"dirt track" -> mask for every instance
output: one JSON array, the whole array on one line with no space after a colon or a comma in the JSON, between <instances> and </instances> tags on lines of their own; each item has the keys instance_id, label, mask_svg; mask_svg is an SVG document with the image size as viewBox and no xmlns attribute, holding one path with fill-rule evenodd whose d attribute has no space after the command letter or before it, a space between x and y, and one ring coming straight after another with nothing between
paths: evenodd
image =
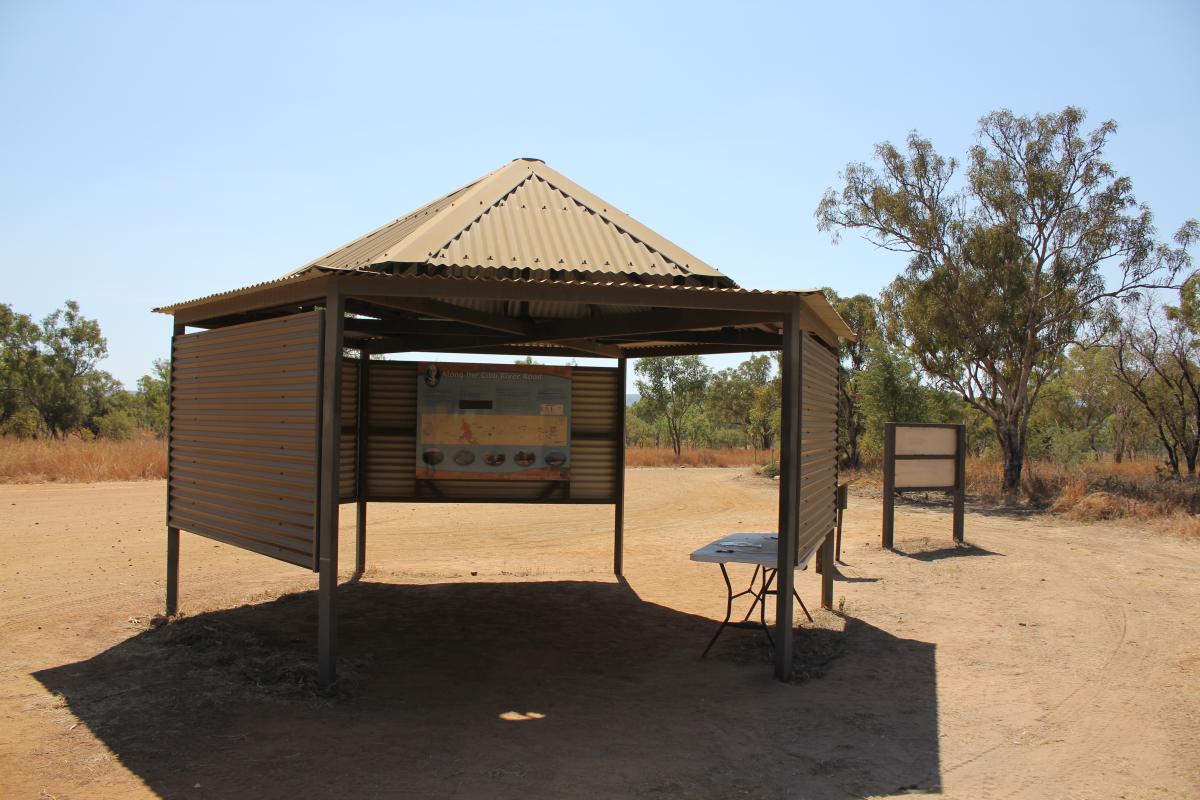
<instances>
[{"instance_id":1,"label":"dirt track","mask_svg":"<svg viewBox=\"0 0 1200 800\"><path fill-rule=\"evenodd\" d=\"M611 579L610 513L606 507L372 506L367 577L340 592L345 697L331 702L286 689L311 668L316 604L312 595L276 598L316 586L312 573L184 534L182 603L193 627L146 628L162 597L164 483L0 487L5 539L0 566L0 797L459 797L836 798L904 794L973 798L1198 797L1200 789L1200 543L1125 529L1064 525L1051 518L969 514L966 549L949 548L949 519L942 510L899 509L896 554L878 548L878 500L852 499L837 595L845 614L816 613L821 630L806 637L816 660L835 655L824 676L791 686L774 683L750 632L728 632L708 661L697 658L724 604L718 570L687 561L688 551L727 531L774 529L775 485L738 470L639 470L628 473L626 586ZM797 580L808 607L817 606L819 577L805 571ZM350 527L345 526L342 560L352 565Z\"/></svg>"}]
</instances>

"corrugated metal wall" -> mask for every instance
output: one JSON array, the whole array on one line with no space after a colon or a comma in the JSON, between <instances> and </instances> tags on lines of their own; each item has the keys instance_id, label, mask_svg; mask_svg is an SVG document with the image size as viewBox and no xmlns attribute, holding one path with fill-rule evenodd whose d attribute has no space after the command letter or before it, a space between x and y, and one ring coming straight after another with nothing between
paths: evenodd
<instances>
[{"instance_id":1,"label":"corrugated metal wall","mask_svg":"<svg viewBox=\"0 0 1200 800\"><path fill-rule=\"evenodd\" d=\"M416 404L416 362L371 361L369 365L367 412L366 470L365 483L368 500L411 499L416 496L415 470L417 409Z\"/></svg>"},{"instance_id":2,"label":"corrugated metal wall","mask_svg":"<svg viewBox=\"0 0 1200 800\"><path fill-rule=\"evenodd\" d=\"M802 336L801 371L801 429L799 535L799 553L803 555L820 543L836 525L838 367L836 355L809 333Z\"/></svg>"},{"instance_id":3,"label":"corrugated metal wall","mask_svg":"<svg viewBox=\"0 0 1200 800\"><path fill-rule=\"evenodd\" d=\"M357 497L356 475L357 469L357 401L359 361L355 359L344 359L342 366L341 407L341 432L339 462L339 499L343 502L354 501Z\"/></svg>"},{"instance_id":4,"label":"corrugated metal wall","mask_svg":"<svg viewBox=\"0 0 1200 800\"><path fill-rule=\"evenodd\" d=\"M372 501L515 502L519 501L612 503L615 499L620 448L619 411L625 397L615 369L577 367L572 369L571 482L447 480L417 482L415 475L417 410L416 401L417 362L370 361L367 384L366 499ZM342 499L350 499L346 470L353 476L353 459L348 460L343 448ZM353 422L351 418L342 436L353 436Z\"/></svg>"},{"instance_id":5,"label":"corrugated metal wall","mask_svg":"<svg viewBox=\"0 0 1200 800\"><path fill-rule=\"evenodd\" d=\"M169 441L168 525L307 567L314 567L318 486L322 311L173 337L172 351L171 422Z\"/></svg>"},{"instance_id":6,"label":"corrugated metal wall","mask_svg":"<svg viewBox=\"0 0 1200 800\"><path fill-rule=\"evenodd\" d=\"M574 368L572 374L571 467L571 498L580 501L612 502L616 496L617 472L624 468L620 460L622 431L618 431L620 407L624 402L624 387L619 385L618 370L610 368Z\"/></svg>"}]
</instances>

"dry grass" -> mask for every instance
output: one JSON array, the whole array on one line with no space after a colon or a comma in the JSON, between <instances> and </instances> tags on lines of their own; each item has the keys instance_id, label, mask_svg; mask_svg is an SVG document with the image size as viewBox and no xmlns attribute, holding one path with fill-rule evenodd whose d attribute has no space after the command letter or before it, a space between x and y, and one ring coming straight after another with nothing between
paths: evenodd
<instances>
[{"instance_id":1,"label":"dry grass","mask_svg":"<svg viewBox=\"0 0 1200 800\"><path fill-rule=\"evenodd\" d=\"M166 442L151 436L125 441L68 439L64 440L24 440L0 438L0 483L28 483L49 482L82 483L105 481L122 481L166 478Z\"/></svg>"},{"instance_id":2,"label":"dry grass","mask_svg":"<svg viewBox=\"0 0 1200 800\"><path fill-rule=\"evenodd\" d=\"M626 450L625 465L631 467L667 467L678 466L727 468L758 465L770 460L774 456L770 451L727 448L684 448L678 458L671 448L641 448L631 447Z\"/></svg>"},{"instance_id":3,"label":"dry grass","mask_svg":"<svg viewBox=\"0 0 1200 800\"><path fill-rule=\"evenodd\" d=\"M1177 532L1190 536L1200 536L1200 481L1194 478L1173 478L1161 472L1159 462L1152 460L1127 461L1119 464L1106 460L1085 462L1077 466L1067 466L1045 461L1026 462L1021 496L1016 500L1005 496L1002 490L1002 465L998 460L969 458L967 466L967 495L985 505L1006 506L1017 504L1037 509L1045 509L1080 522L1122 521L1128 524L1149 524L1157 529ZM882 492L882 480L880 466L842 473L843 479L855 479L860 489Z\"/></svg>"},{"instance_id":4,"label":"dry grass","mask_svg":"<svg viewBox=\"0 0 1200 800\"><path fill-rule=\"evenodd\" d=\"M1189 535L1200 535L1200 483L1194 478L1175 478L1161 471L1159 463L1152 460L1125 461L1119 464L1106 460L1084 462L1077 466L1066 466L1044 461L1027 462L1023 478L1023 498L1030 506L1047 509L1071 519L1086 522L1119 520L1144 522L1153 521L1156 526ZM1001 463L992 460L970 459L967 470L967 492L987 502L1003 502Z\"/></svg>"},{"instance_id":5,"label":"dry grass","mask_svg":"<svg viewBox=\"0 0 1200 800\"><path fill-rule=\"evenodd\" d=\"M1155 521L1157 526L1200 537L1200 483L1194 478L1173 479L1159 473L1157 461L1141 460L1116 464L1110 461L1086 462L1074 468L1041 461L1026 464L1022 501L1035 508L1045 508L1069 518L1086 522L1117 520ZM67 483L161 479L166 475L166 445L162 439L144 437L129 441L35 440L0 439L0 483L62 482ZM678 459L670 448L629 448L626 452L627 467L742 467L763 465L775 455L767 450L685 448ZM971 458L967 467L967 492L985 503L1007 503L1002 488L1002 466L998 461ZM861 486L882 489L878 468L843 472L843 479L855 479Z\"/></svg>"}]
</instances>

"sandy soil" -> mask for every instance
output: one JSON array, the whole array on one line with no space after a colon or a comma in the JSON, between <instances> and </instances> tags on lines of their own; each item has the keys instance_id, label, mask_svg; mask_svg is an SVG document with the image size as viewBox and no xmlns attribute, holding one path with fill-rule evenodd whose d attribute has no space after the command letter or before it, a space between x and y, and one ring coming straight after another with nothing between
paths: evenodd
<instances>
[{"instance_id":1,"label":"sandy soil","mask_svg":"<svg viewBox=\"0 0 1200 800\"><path fill-rule=\"evenodd\" d=\"M952 549L946 512L905 506L898 511L897 553L878 548L879 500L852 499L835 601L843 613L817 611L819 577L800 572L799 587L817 622L798 638L803 669L819 676L790 686L773 682L761 638L749 631L728 631L706 661L698 657L724 605L717 568L687 561L690 550L728 531L773 529L776 485L739 470L637 470L628 473L627 584L611 579L610 511L605 507L379 506L371 509L368 575L339 591L344 687L334 700L309 693L315 636L314 574L186 534L183 547L182 622L151 630L147 620L161 608L164 549L163 483L0 486L0 798L446 797L837 798L906 794L970 798L1200 797L1200 543L1113 527L1065 525L1049 517L969 514L966 548ZM352 564L350 527L344 526L342 564Z\"/></svg>"}]
</instances>

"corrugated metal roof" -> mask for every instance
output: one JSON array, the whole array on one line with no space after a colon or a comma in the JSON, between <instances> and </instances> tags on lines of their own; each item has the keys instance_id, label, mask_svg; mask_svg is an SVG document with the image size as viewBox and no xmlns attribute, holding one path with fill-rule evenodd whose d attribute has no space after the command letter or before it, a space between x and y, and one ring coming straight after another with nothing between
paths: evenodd
<instances>
[{"instance_id":1,"label":"corrugated metal roof","mask_svg":"<svg viewBox=\"0 0 1200 800\"><path fill-rule=\"evenodd\" d=\"M697 292L727 294L770 295L788 295L800 297L819 320L840 338L855 340L856 335L841 318L820 289L786 290L763 290L708 286L648 283L637 287L648 292L646 307L655 305L653 292ZM256 292L265 292L284 285L313 279L329 273L350 271L382 280L388 280L393 275L372 270L343 270L318 267L310 267L282 278L153 309L157 312L171 314L184 309L213 301ZM455 297L453 284L460 281L518 280L514 278L497 278L495 272L487 270L468 270L469 274L437 274L405 275L404 279L445 283L447 294L437 296L441 301L470 307L475 300ZM523 283L538 286L589 286L596 287L629 286L621 281L562 277L532 277L519 280Z\"/></svg>"},{"instance_id":2,"label":"corrugated metal roof","mask_svg":"<svg viewBox=\"0 0 1200 800\"><path fill-rule=\"evenodd\" d=\"M353 269L369 265L373 259L395 247L438 212L453 205L463 194L479 181L475 181L371 232L329 253L290 273L294 275L316 266L334 269Z\"/></svg>"},{"instance_id":3,"label":"corrugated metal roof","mask_svg":"<svg viewBox=\"0 0 1200 800\"><path fill-rule=\"evenodd\" d=\"M854 335L818 290L774 292L741 289L731 279L536 159L518 159L311 262L280 279L155 309L168 314L217 300L253 293L269 294L287 284L308 280L330 272L354 272L358 274L446 282L445 302L468 306L472 301L456 297L452 282L465 280L522 282L530 285L631 286L668 291L696 291L756 294L789 294L803 297L813 314L838 336L850 339ZM546 316L573 316L582 312L561 308ZM647 295L647 307L654 304L652 295Z\"/></svg>"},{"instance_id":4,"label":"corrugated metal roof","mask_svg":"<svg viewBox=\"0 0 1200 800\"><path fill-rule=\"evenodd\" d=\"M533 273L560 270L640 282L644 279L677 281L733 287L737 284L710 266L537 160L519 159L304 266L293 275L311 267L354 269L416 264L465 269L506 269Z\"/></svg>"},{"instance_id":5,"label":"corrugated metal roof","mask_svg":"<svg viewBox=\"0 0 1200 800\"><path fill-rule=\"evenodd\" d=\"M316 268L303 268L281 278L261 282L238 288L215 293L190 300L178 302L167 306L156 307L151 310L157 313L172 314L179 310L217 300L231 298L257 292L266 292L290 284L303 282L321 277L326 271Z\"/></svg>"}]
</instances>

